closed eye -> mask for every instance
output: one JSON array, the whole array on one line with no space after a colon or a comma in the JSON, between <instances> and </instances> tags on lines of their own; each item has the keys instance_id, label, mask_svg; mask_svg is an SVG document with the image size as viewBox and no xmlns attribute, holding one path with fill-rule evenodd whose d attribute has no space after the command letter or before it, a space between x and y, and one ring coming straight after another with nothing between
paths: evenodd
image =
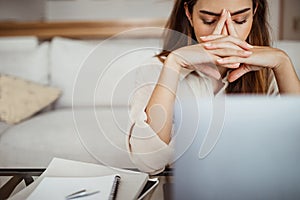
<instances>
[{"instance_id":1,"label":"closed eye","mask_svg":"<svg viewBox=\"0 0 300 200\"><path fill-rule=\"evenodd\" d=\"M235 20L233 21L237 24L243 24L247 22L247 20L245 20L239 21Z\"/></svg>"},{"instance_id":2,"label":"closed eye","mask_svg":"<svg viewBox=\"0 0 300 200\"><path fill-rule=\"evenodd\" d=\"M204 20L203 19L203 23L207 25L211 25L215 23L217 21L215 20L210 20L212 21Z\"/></svg>"},{"instance_id":3,"label":"closed eye","mask_svg":"<svg viewBox=\"0 0 300 200\"><path fill-rule=\"evenodd\" d=\"M202 20L204 24L209 25L215 24L214 23L218 20ZM239 21L240 20L235 20L233 21L237 24L243 24L247 22L246 18L245 20Z\"/></svg>"}]
</instances>

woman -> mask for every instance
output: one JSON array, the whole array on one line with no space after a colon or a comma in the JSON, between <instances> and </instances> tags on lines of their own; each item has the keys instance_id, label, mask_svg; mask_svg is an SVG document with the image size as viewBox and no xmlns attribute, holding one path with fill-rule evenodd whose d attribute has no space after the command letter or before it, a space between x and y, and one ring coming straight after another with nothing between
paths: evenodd
<instances>
[{"instance_id":1,"label":"woman","mask_svg":"<svg viewBox=\"0 0 300 200\"><path fill-rule=\"evenodd\" d=\"M195 97L235 93L249 93L270 95L275 94L300 94L300 83L289 57L281 50L270 47L269 34L267 23L267 0L230 0L226 1L212 0L176 0L166 28L175 31L167 31L165 35L164 49L157 57L161 62L159 70L151 69L143 70L137 80L141 87L136 93L133 102L131 113L132 124L127 142L132 160L140 170L150 173L159 173L170 161L173 150L173 109L176 96L180 96L185 84L189 85L193 89ZM142 85L145 78L152 73L157 80L155 85Z\"/></svg>"}]
</instances>

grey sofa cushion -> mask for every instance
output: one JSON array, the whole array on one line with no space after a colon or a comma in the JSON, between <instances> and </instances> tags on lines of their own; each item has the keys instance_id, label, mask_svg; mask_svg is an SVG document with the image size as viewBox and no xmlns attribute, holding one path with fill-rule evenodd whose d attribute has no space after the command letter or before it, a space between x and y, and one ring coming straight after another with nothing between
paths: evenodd
<instances>
[{"instance_id":1,"label":"grey sofa cushion","mask_svg":"<svg viewBox=\"0 0 300 200\"><path fill-rule=\"evenodd\" d=\"M46 167L53 157L57 157L82 161L86 162L106 164L112 166L119 167L134 168L127 152L125 142L128 118L128 107L119 107L112 109L108 107L99 107L95 109L91 107L67 109L61 109L39 115L31 119L10 128L0 135L0 167Z\"/></svg>"}]
</instances>

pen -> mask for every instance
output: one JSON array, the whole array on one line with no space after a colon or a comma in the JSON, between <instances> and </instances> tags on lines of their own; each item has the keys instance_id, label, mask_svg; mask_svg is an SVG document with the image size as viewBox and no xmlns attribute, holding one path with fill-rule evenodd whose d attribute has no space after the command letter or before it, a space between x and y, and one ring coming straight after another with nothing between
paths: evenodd
<instances>
[{"instance_id":1,"label":"pen","mask_svg":"<svg viewBox=\"0 0 300 200\"><path fill-rule=\"evenodd\" d=\"M82 190L81 190L72 194L71 194L67 196L66 197L65 199L67 200L79 198L87 196L93 195L100 192L100 191L89 192L89 193L84 189Z\"/></svg>"},{"instance_id":2,"label":"pen","mask_svg":"<svg viewBox=\"0 0 300 200\"><path fill-rule=\"evenodd\" d=\"M116 175L114 180L112 188L110 193L109 200L115 200L117 196L118 187L120 182L121 177L118 175Z\"/></svg>"}]
</instances>

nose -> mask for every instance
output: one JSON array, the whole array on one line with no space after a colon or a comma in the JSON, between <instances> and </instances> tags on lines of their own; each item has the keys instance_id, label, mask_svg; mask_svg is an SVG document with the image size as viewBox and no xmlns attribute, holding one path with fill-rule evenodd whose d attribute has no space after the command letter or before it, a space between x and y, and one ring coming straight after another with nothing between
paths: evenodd
<instances>
[{"instance_id":1,"label":"nose","mask_svg":"<svg viewBox=\"0 0 300 200\"><path fill-rule=\"evenodd\" d=\"M225 24L224 26L221 33L223 35L230 35L228 33L227 26Z\"/></svg>"}]
</instances>

